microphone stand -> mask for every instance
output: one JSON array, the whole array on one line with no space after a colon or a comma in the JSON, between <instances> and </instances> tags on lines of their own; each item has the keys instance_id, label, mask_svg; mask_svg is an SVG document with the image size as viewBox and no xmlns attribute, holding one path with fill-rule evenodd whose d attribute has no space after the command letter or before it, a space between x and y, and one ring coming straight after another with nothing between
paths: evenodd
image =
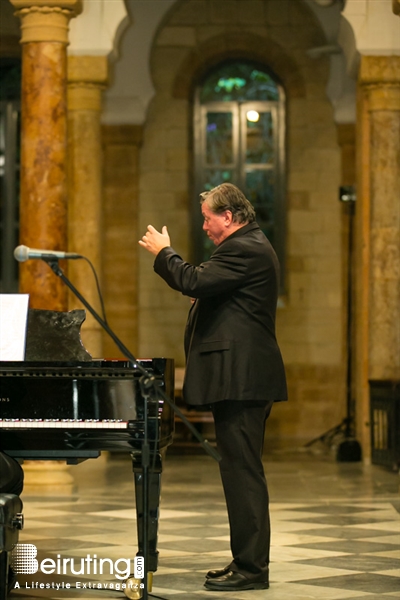
<instances>
[{"instance_id":1,"label":"microphone stand","mask_svg":"<svg viewBox=\"0 0 400 600\"><path fill-rule=\"evenodd\" d=\"M161 395L163 399L181 419L200 443L206 452L214 459L219 462L221 458L214 448L202 437L194 426L190 423L182 412L176 405L156 384L155 377L148 372L138 361L112 330L107 323L98 314L67 277L64 273L59 265L57 258L51 257L51 259L42 258L56 274L81 302L113 340L122 353L133 363L134 368L141 372L141 376L139 381L142 395L144 400L144 439L142 445L143 495L143 554L144 564L143 599L148 600L147 562L148 546L148 525L149 501L148 497L149 485L148 481L150 460L150 448L148 438L148 401L152 393L157 401L157 394Z\"/></svg>"}]
</instances>

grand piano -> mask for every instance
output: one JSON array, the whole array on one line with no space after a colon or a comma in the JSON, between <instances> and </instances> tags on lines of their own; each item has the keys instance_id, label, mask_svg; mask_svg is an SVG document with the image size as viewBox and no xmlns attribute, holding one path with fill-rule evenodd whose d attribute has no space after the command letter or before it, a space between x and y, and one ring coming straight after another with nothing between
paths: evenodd
<instances>
[{"instance_id":1,"label":"grand piano","mask_svg":"<svg viewBox=\"0 0 400 600\"><path fill-rule=\"evenodd\" d=\"M147 430L150 451L148 489L148 544L147 571L156 572L158 563L157 536L162 462L167 446L172 443L174 418L171 410L156 390L161 390L172 399L174 391L174 364L172 359L164 358L141 359L137 361L155 380L155 392L144 398L140 381L143 373L136 364L126 360L94 360L83 346L80 337L80 327L85 317L85 311L77 310L67 313L29 309L25 362L0 362L0 450L19 460L64 460L69 464L76 464L87 459L97 458L102 451L129 453L132 459L135 487L138 534L138 554L143 554L143 480L142 451L145 427L145 410L147 406Z\"/></svg>"}]
</instances>

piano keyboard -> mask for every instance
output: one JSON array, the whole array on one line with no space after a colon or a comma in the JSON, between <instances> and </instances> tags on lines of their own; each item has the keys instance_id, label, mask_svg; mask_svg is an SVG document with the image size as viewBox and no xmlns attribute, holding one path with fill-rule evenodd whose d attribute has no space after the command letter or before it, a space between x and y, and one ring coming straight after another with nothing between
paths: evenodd
<instances>
[{"instance_id":1,"label":"piano keyboard","mask_svg":"<svg viewBox=\"0 0 400 600\"><path fill-rule=\"evenodd\" d=\"M19 420L15 419L0 419L0 428L15 429L100 429L128 429L128 422L120 420L92 420L58 419L23 419Z\"/></svg>"}]
</instances>

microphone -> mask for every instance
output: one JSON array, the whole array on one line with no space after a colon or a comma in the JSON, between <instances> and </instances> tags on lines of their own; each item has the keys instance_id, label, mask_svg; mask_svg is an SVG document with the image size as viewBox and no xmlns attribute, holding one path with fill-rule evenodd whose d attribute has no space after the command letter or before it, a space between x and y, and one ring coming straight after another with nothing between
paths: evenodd
<instances>
[{"instance_id":1,"label":"microphone","mask_svg":"<svg viewBox=\"0 0 400 600\"><path fill-rule=\"evenodd\" d=\"M31 259L55 260L60 259L78 259L83 257L79 254L59 251L38 249L34 249L23 245L17 246L14 251L14 258L20 262L24 262Z\"/></svg>"}]
</instances>

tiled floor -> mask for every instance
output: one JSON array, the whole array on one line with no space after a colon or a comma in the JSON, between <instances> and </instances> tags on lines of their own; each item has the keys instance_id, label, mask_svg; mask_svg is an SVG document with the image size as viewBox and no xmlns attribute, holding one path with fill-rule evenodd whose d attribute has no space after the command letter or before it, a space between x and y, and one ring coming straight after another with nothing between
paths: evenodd
<instances>
[{"instance_id":1,"label":"tiled floor","mask_svg":"<svg viewBox=\"0 0 400 600\"><path fill-rule=\"evenodd\" d=\"M166 462L163 477L159 542L160 559L152 590L148 597L182 600L220 598L235 600L323 600L400 598L400 503L398 474L376 466L365 466L361 463L339 463L327 454L316 455L301 448L294 451L267 453L265 463L271 497L272 539L272 559L269 590L219 593L204 590L204 574L209 568L224 567L230 558L228 528L217 464L206 456L168 456ZM75 557L77 566L86 555L113 560L134 556L136 550L135 515L131 469L128 459L103 457L71 468L75 482L73 490L67 493L54 489L41 496L23 492L25 526L18 541L38 546L38 559ZM17 600L39 598L55 599L70 598L93 600L111 598L125 598L124 592L108 589L39 589L36 584L46 584L88 582L94 585L119 581L111 576L36 575L20 576L20 588L13 591L11 597Z\"/></svg>"}]
</instances>

